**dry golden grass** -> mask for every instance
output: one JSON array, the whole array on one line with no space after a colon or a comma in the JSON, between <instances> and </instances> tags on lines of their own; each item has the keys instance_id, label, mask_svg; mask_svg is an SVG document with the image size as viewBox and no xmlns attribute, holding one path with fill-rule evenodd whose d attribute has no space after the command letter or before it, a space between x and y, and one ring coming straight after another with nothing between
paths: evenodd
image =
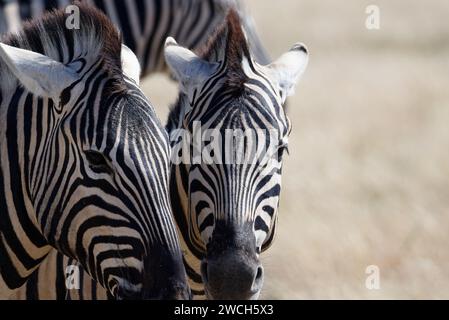
<instances>
[{"instance_id":1,"label":"dry golden grass","mask_svg":"<svg viewBox=\"0 0 449 320\"><path fill-rule=\"evenodd\" d=\"M360 298L449 298L449 30L448 26L449 4L446 0L375 1L287 0L247 0L248 5L256 20L262 39L274 58L298 41L306 43L311 53L309 67L294 97L290 101L289 114L295 126L289 143L291 154L286 160L277 241L264 256L266 283L262 298L288 299L293 298L355 299ZM159 76L145 82L146 91L163 119L176 93L176 86ZM381 30L371 32L365 28L365 7L370 4L378 4L381 10ZM373 291L365 289L365 267L372 264L380 266L382 289Z\"/></svg>"}]
</instances>

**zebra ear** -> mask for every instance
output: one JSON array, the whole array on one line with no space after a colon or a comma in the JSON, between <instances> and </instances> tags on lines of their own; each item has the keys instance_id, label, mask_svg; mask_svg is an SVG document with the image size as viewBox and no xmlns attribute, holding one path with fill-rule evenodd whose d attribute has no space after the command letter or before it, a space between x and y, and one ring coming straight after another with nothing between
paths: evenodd
<instances>
[{"instance_id":1,"label":"zebra ear","mask_svg":"<svg viewBox=\"0 0 449 320\"><path fill-rule=\"evenodd\" d=\"M125 75L126 76L132 79L138 86L140 81L141 68L140 64L136 56L133 51L126 46L122 44L121 56L122 66L122 70Z\"/></svg>"},{"instance_id":2,"label":"zebra ear","mask_svg":"<svg viewBox=\"0 0 449 320\"><path fill-rule=\"evenodd\" d=\"M45 97L54 98L59 98L62 91L78 79L78 76L75 70L61 63L41 54L0 43L0 62L3 61L12 73L26 89L34 94Z\"/></svg>"},{"instance_id":3,"label":"zebra ear","mask_svg":"<svg viewBox=\"0 0 449 320\"><path fill-rule=\"evenodd\" d=\"M308 51L306 47L300 43L296 43L290 50L268 66L274 73L275 77L277 78L282 92L284 97L290 96L294 94L294 89L297 82L304 72L307 66L308 62Z\"/></svg>"},{"instance_id":4,"label":"zebra ear","mask_svg":"<svg viewBox=\"0 0 449 320\"><path fill-rule=\"evenodd\" d=\"M183 92L188 94L190 90L189 89L209 78L217 69L216 64L207 61L199 57L190 50L180 46L177 43L172 37L168 37L165 43L165 57L167 64L180 84L180 88Z\"/></svg>"}]
</instances>

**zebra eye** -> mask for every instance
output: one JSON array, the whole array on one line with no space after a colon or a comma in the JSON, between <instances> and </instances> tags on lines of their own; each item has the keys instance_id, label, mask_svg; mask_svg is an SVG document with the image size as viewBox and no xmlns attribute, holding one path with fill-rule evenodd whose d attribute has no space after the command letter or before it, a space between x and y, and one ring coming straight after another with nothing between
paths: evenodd
<instances>
[{"instance_id":1,"label":"zebra eye","mask_svg":"<svg viewBox=\"0 0 449 320\"><path fill-rule=\"evenodd\" d=\"M108 162L102 153L96 151L88 150L90 151L85 151L86 157L89 163L90 168L95 172L100 173L112 173L112 170L108 163Z\"/></svg>"}]
</instances>

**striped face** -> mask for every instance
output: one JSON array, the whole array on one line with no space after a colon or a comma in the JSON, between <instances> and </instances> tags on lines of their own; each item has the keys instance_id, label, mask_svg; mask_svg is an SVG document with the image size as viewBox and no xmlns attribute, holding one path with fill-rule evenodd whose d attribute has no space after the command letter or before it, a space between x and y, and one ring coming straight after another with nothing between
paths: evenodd
<instances>
[{"instance_id":1,"label":"striped face","mask_svg":"<svg viewBox=\"0 0 449 320\"><path fill-rule=\"evenodd\" d=\"M91 274L115 296L123 297L139 295L144 290L145 282L151 283L158 275L159 262L166 264L167 272L172 268L181 268L177 239L172 220L168 195L168 167L169 153L168 138L149 103L136 85L128 81L126 92L111 95L107 94L109 84L107 78L94 68L87 77L92 77L92 81L87 87L83 84L71 88L70 101L76 107L61 114L61 127L56 129L54 147L58 150L63 150L64 158L56 157L54 165L62 162L61 171L50 181L46 181L46 185L55 186L50 188L35 187L44 191L42 199L53 199L49 202L42 202L42 208L52 208L52 202L61 203L60 207L55 207L51 225L47 218L40 221L45 227L44 232L53 245L69 256L76 257ZM57 192L59 200L49 196ZM55 216L60 216L58 224L54 223ZM78 230L74 234L69 230Z\"/></svg>"},{"instance_id":2,"label":"striped face","mask_svg":"<svg viewBox=\"0 0 449 320\"><path fill-rule=\"evenodd\" d=\"M126 50L121 54L119 37L82 38L85 34L74 35L70 40L77 44L64 46L69 40L59 33L61 39L39 40L44 52L59 53L75 48L68 63L63 64L45 55L0 44L1 117L5 124L0 130L1 167L0 192L1 218L12 222L20 220L22 228L9 229L1 224L0 266L1 278L9 288L18 288L35 269L53 246L62 253L79 261L89 274L117 298L185 298L189 296L182 259L168 197L169 162L170 158L168 136L158 120L152 107L137 85L138 79L130 79L127 75L140 73L131 71L133 65L138 68L137 59ZM81 6L85 26L95 26L108 23L106 18ZM25 30L25 38L30 43L34 33ZM100 33L114 35L114 28L110 27ZM108 47L105 53L94 49ZM115 41L111 45L104 41ZM18 247L14 255L10 252ZM124 60L120 66L120 57Z\"/></svg>"},{"instance_id":3,"label":"striped face","mask_svg":"<svg viewBox=\"0 0 449 320\"><path fill-rule=\"evenodd\" d=\"M190 102L192 106L189 112L185 114L182 129L193 137L202 136L201 146L193 140L190 162L188 166L189 216L194 226L197 246L204 249L214 236L215 227L219 225L231 232L249 232L255 243L255 251L260 252L271 244L275 224L281 184L282 156L287 148L290 123L282 107L282 96L274 90L262 68L252 61L246 60L242 62L248 81L238 90L227 88L227 84L223 82L224 74L219 71L211 77L211 81L216 81L216 88L198 87ZM200 150L197 158L194 150ZM179 145L174 149L179 152Z\"/></svg>"},{"instance_id":4,"label":"striped face","mask_svg":"<svg viewBox=\"0 0 449 320\"><path fill-rule=\"evenodd\" d=\"M176 218L185 242L194 255L201 260L201 275L208 298L229 299L253 299L258 297L263 283L263 270L258 255L271 244L275 230L281 185L282 157L287 148L290 123L282 106L307 62L307 50L301 45L297 45L273 64L266 66L258 65L252 57L235 13L231 12L224 27L220 30L201 58L190 51L180 47L172 40L167 40L166 55L168 63L180 81L182 93L176 107L172 112L169 125L174 143L172 181L178 190L177 197L173 197ZM191 137L191 146L188 151L185 147L185 137Z\"/></svg>"}]
</instances>

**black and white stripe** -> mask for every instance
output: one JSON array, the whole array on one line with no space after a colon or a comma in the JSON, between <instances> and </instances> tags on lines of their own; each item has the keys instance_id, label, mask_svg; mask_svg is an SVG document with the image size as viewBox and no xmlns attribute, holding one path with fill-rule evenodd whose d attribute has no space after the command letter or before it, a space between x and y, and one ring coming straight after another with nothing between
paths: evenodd
<instances>
[{"instance_id":1,"label":"black and white stripe","mask_svg":"<svg viewBox=\"0 0 449 320\"><path fill-rule=\"evenodd\" d=\"M119 34L107 18L98 11L81 4L81 30L67 30L64 25L66 17L62 11L54 12L26 26L20 34L6 36L0 48L0 170L0 298L7 298L29 278L53 248L66 256L77 260L89 274L115 298L186 298L189 294L177 234L171 213L168 188L170 151L167 135L156 116L154 110L137 85L138 79L128 78L127 67L138 67L137 59L126 48L122 48Z\"/></svg>"},{"instance_id":2,"label":"black and white stripe","mask_svg":"<svg viewBox=\"0 0 449 320\"><path fill-rule=\"evenodd\" d=\"M178 107L171 112L171 120L168 125L169 131L180 127L180 123L185 123L185 99L190 95L189 99L194 102L199 101L195 106L194 111L189 113L188 123L198 120L207 123L203 129L213 128L219 130L236 129L234 118L238 119L242 109L254 110L249 115L240 119L238 129L252 128L263 129L273 128L279 133L280 141L277 161L264 171L274 172L269 179L259 166L250 166L244 169L233 166L231 170L225 167L212 169L199 166L173 166L172 183L172 202L176 215L176 219L186 253L185 260L191 284L197 297L204 295L203 280L201 273L201 262L205 260L208 244L216 231L216 223L224 225L222 234L232 233L227 238L231 240L237 236L228 230L230 225L240 233L245 232L252 243L237 244L241 246L250 245L249 251L255 251L251 260L258 265L258 254L271 244L274 234L277 209L280 190L280 181L282 152L286 147L286 141L290 127L282 106L288 93L288 89L281 90L279 82L265 71L266 66L255 62L254 54L250 53L245 41L239 24L241 37L236 40L231 37L227 37L224 26L211 44L214 48L206 59L219 64L218 73L209 75L203 82L204 87L182 93ZM229 86L229 75L243 73L247 83L235 83ZM229 57L227 51L236 53L248 59L236 61L239 68L235 68L236 57ZM235 50L227 50L227 44L237 42L240 47ZM63 272L62 265L50 267L52 273ZM234 111L230 111L225 107L233 101L239 101L239 107L234 103ZM237 92L244 92L243 98L235 97ZM214 120L222 117L227 120L220 123ZM220 237L216 237L214 243L221 243ZM248 191L247 185L253 185L252 189ZM227 110L231 114L223 114L223 110ZM257 266L256 273L263 269ZM196 92L193 100L192 92Z\"/></svg>"},{"instance_id":3,"label":"black and white stripe","mask_svg":"<svg viewBox=\"0 0 449 320\"><path fill-rule=\"evenodd\" d=\"M75 259L68 257L54 249L53 248L42 262L38 269L30 276L26 283L20 289L15 291L9 298L11 300L38 300L42 299L47 300L104 300L108 299L108 294L106 290L99 285L97 281L93 280L91 276L85 272L82 266ZM73 266L77 267L79 271L77 280L82 290L68 288L66 283L69 279L66 272L68 266Z\"/></svg>"},{"instance_id":4,"label":"black and white stripe","mask_svg":"<svg viewBox=\"0 0 449 320\"><path fill-rule=\"evenodd\" d=\"M224 164L192 164L191 157L184 163L172 165L171 180L171 199L184 253L184 260L192 291L196 298L246 299L258 297L262 285L263 269L259 261L259 254L271 245L275 232L281 181L282 156L287 147L290 124L283 108L286 97L292 93L296 82L307 66L307 50L299 43L272 64L262 65L256 62L249 51L236 13L231 11L226 22L216 33L200 57L176 44L173 40L167 41L165 52L169 65L182 85L178 103L171 112L167 126L173 141L173 154L179 154L177 139L180 129L191 133L195 121L199 121L202 130L213 129L219 132L250 129L274 131L276 139L270 163ZM86 284L76 298L89 296L90 284ZM254 141L259 146L265 146L271 142L265 138ZM226 154L236 150L223 150L221 154Z\"/></svg>"},{"instance_id":5,"label":"black and white stripe","mask_svg":"<svg viewBox=\"0 0 449 320\"><path fill-rule=\"evenodd\" d=\"M271 245L275 233L281 184L282 158L288 144L288 138L291 128L290 123L283 107L287 96L292 94L296 82L305 69L307 62L307 50L299 43L272 64L264 65L257 63L247 45L238 15L235 11L231 11L225 23L198 56L191 51L180 46L172 39L167 40L165 52L167 63L181 84L181 93L177 103L171 112L167 126L172 142L172 154L182 158L185 151L179 141L182 131L195 137L195 123L199 124L202 133L211 130L217 134L213 141L220 152L209 153L214 160L210 163L203 159L197 164L192 156L197 146L192 146L186 161L177 161L172 165L171 176L172 205L185 254L184 257L192 291L194 295L217 299L253 299L259 296L263 280L263 269L258 256ZM267 150L269 154L262 161L226 162L225 157L240 150L226 148L226 132L244 132L249 131L264 131L266 136L257 136L251 142L260 150ZM250 148L250 140L242 140L243 151ZM274 132L274 142L268 132ZM201 151L206 150L206 142Z\"/></svg>"},{"instance_id":6,"label":"black and white stripe","mask_svg":"<svg viewBox=\"0 0 449 320\"><path fill-rule=\"evenodd\" d=\"M170 36L176 38L179 43L188 48L197 48L204 44L214 29L222 23L228 10L233 7L238 7L240 15L243 19L251 47L259 63L268 63L268 57L259 39L252 19L248 14L240 0L83 0L102 10L113 22L121 30L124 42L137 56L141 64L144 75L154 72L165 71L166 67L163 54L163 48L165 39ZM46 11L58 7L62 9L72 1L66 0L0 0L0 19L0 34L6 31L20 30L22 22L27 19L39 17Z\"/></svg>"}]
</instances>

